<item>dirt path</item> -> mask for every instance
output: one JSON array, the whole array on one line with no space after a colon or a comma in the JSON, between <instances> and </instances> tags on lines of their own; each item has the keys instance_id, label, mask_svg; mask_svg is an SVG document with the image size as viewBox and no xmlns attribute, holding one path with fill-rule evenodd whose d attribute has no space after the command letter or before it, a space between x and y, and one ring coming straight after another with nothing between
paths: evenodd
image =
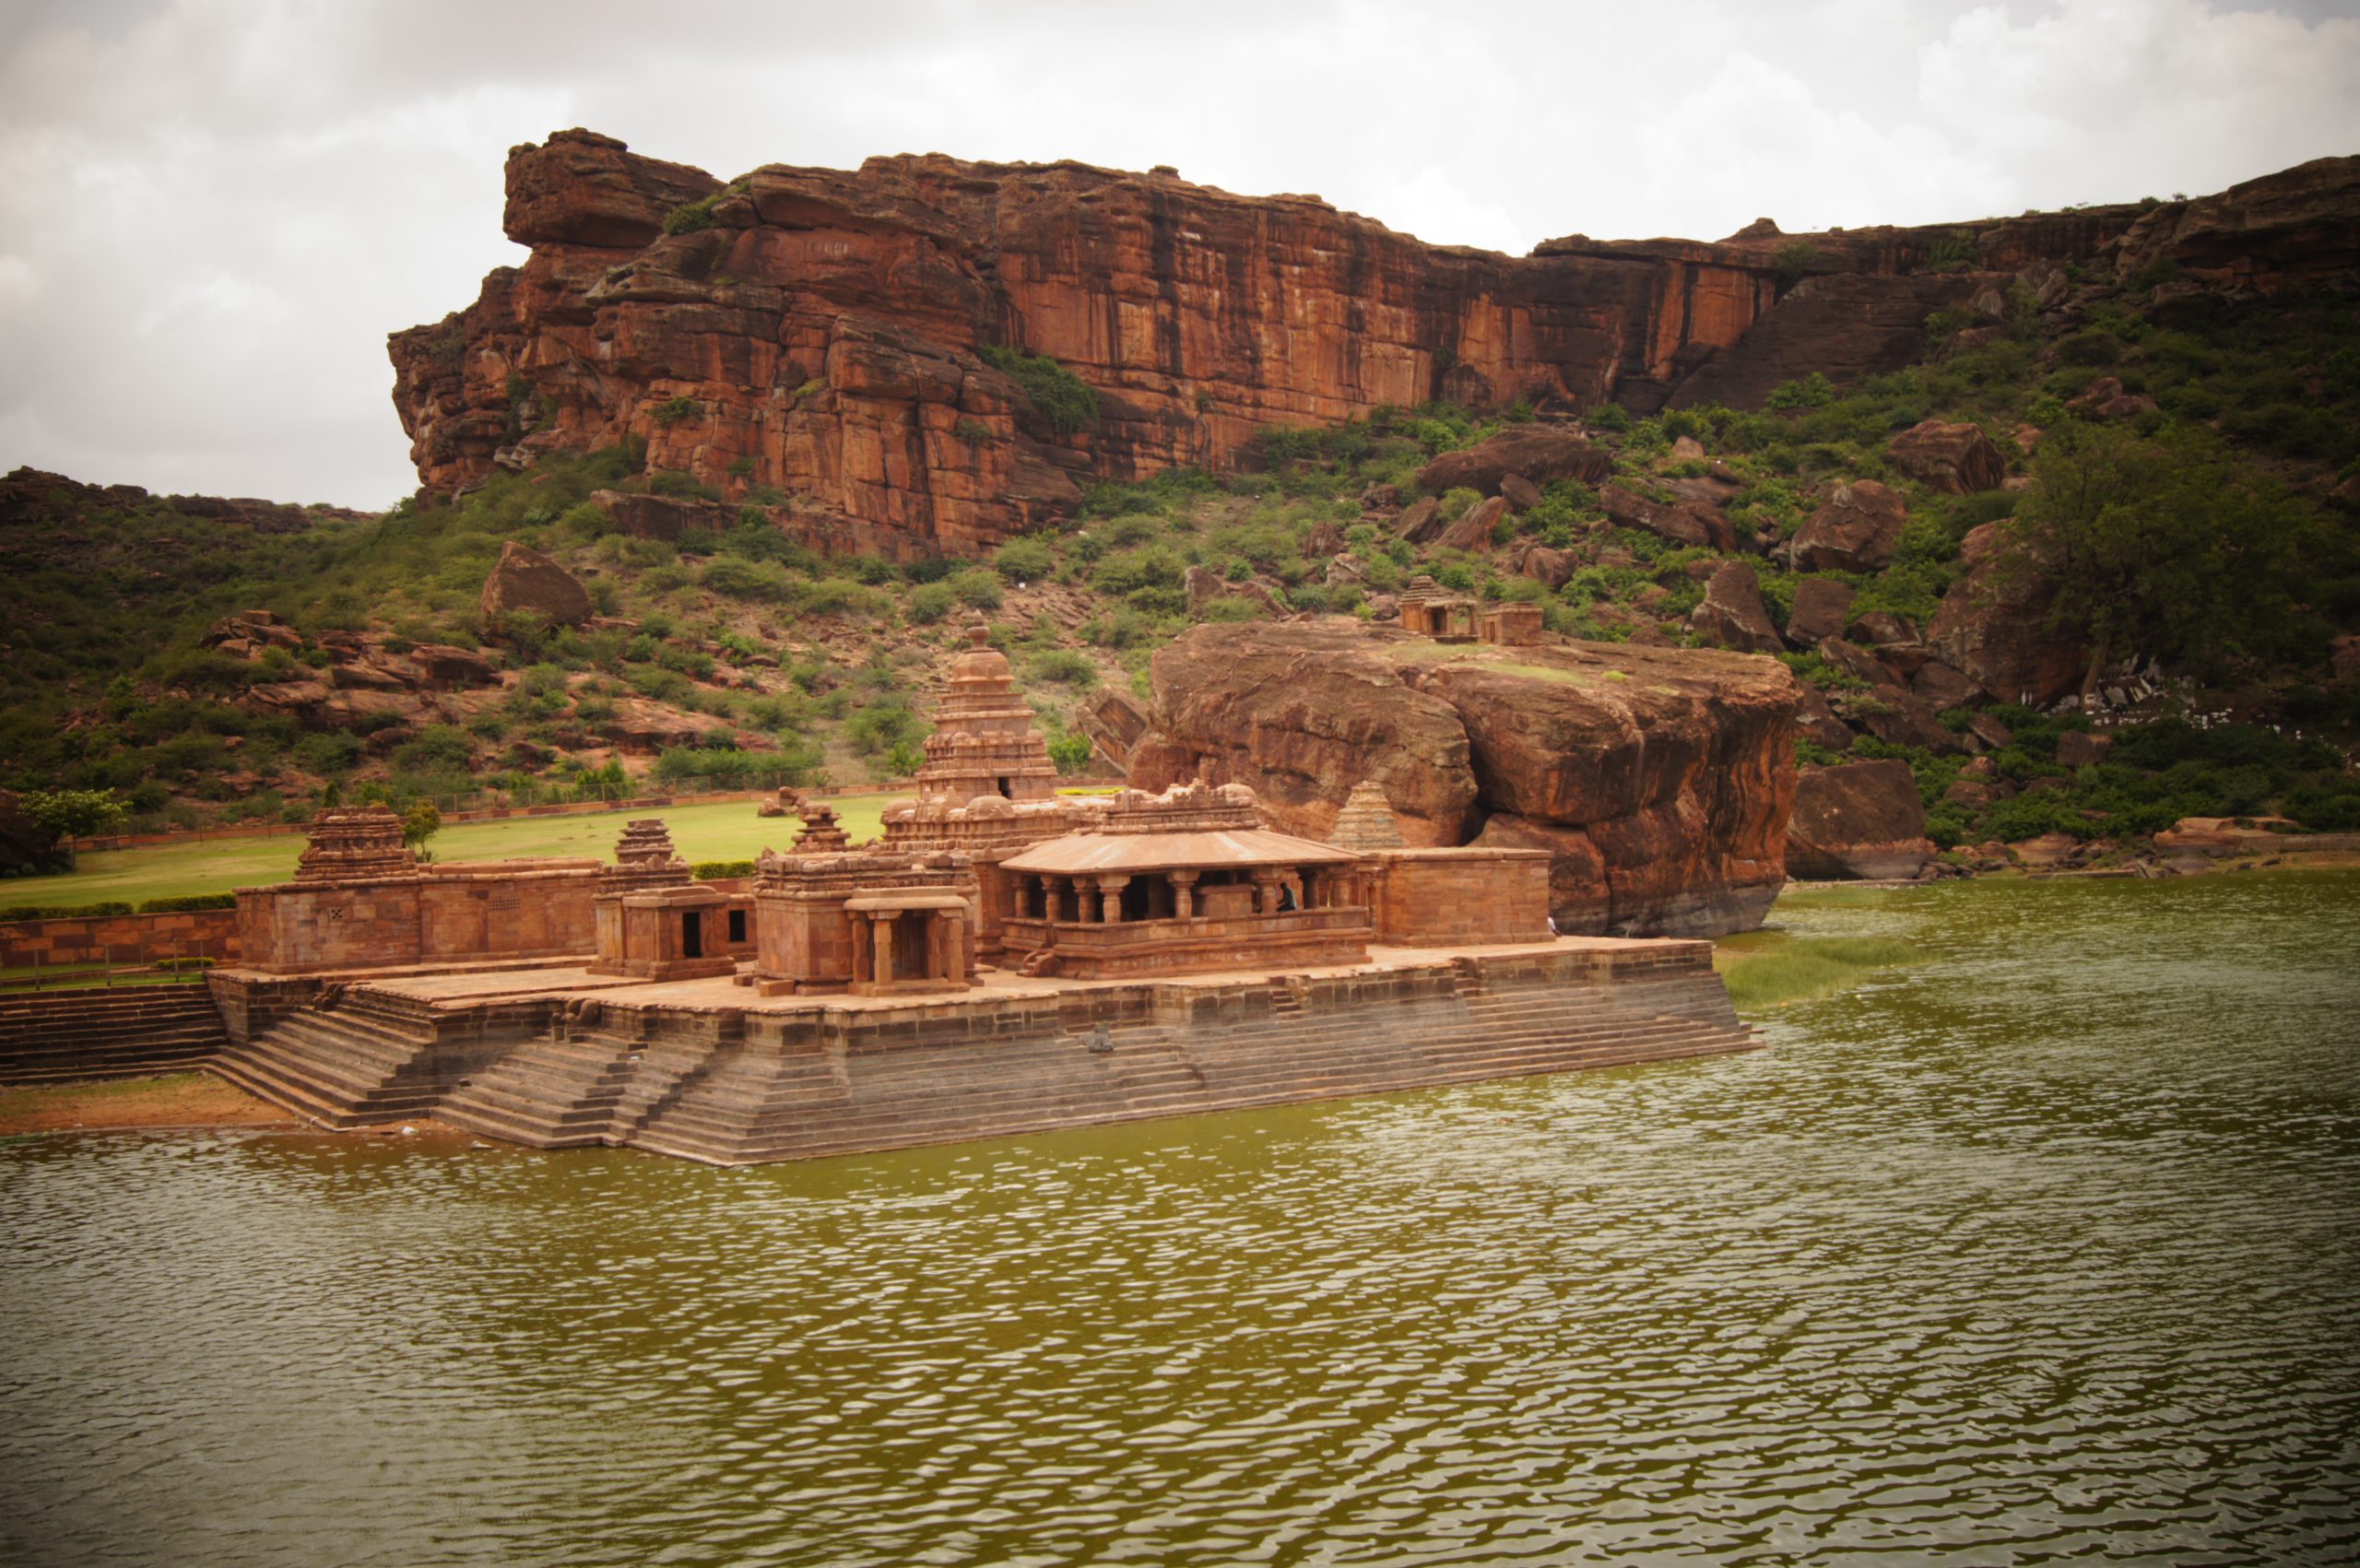
<instances>
[{"instance_id":1,"label":"dirt path","mask_svg":"<svg viewBox=\"0 0 2360 1568\"><path fill-rule=\"evenodd\" d=\"M206 1073L189 1072L137 1079L0 1089L0 1136L41 1132L180 1126L263 1127L299 1126L286 1113Z\"/></svg>"}]
</instances>

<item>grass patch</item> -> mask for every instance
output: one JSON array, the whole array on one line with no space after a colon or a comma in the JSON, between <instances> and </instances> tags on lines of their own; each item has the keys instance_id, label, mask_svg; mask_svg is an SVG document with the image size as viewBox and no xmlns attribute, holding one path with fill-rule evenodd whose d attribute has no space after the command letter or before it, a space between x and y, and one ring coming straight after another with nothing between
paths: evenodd
<instances>
[{"instance_id":1,"label":"grass patch","mask_svg":"<svg viewBox=\"0 0 2360 1568\"><path fill-rule=\"evenodd\" d=\"M785 850L800 826L793 819L758 818L752 801L667 808L636 807L606 813L530 818L452 825L434 836L431 845L439 862L571 856L609 858L625 820L654 815L667 823L677 850L690 862L754 859L764 846ZM294 834L247 841L220 841L82 854L75 872L18 879L6 883L11 902L67 903L220 892L291 879L306 839ZM856 842L880 834L882 811L904 797L872 794L836 800L841 826Z\"/></svg>"},{"instance_id":2,"label":"grass patch","mask_svg":"<svg viewBox=\"0 0 2360 1568\"><path fill-rule=\"evenodd\" d=\"M1737 1009L1742 1016L1830 996L1863 983L1877 971L1915 962L1919 953L1908 942L1888 937L1793 938L1764 932L1742 946L1726 946L1716 953L1716 962Z\"/></svg>"}]
</instances>

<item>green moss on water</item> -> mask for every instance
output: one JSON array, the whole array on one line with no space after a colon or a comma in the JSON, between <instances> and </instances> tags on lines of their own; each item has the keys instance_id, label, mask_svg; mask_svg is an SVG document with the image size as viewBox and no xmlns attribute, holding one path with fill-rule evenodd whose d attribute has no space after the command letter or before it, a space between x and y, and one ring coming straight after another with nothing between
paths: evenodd
<instances>
[{"instance_id":1,"label":"green moss on water","mask_svg":"<svg viewBox=\"0 0 2360 1568\"><path fill-rule=\"evenodd\" d=\"M1775 933L1754 933L1741 945L1725 944L1715 960L1737 1010L1742 1015L1828 996L1865 982L1880 970L1909 964L1918 958L1918 950L1902 939L1875 937L1810 938L1787 937Z\"/></svg>"}]
</instances>

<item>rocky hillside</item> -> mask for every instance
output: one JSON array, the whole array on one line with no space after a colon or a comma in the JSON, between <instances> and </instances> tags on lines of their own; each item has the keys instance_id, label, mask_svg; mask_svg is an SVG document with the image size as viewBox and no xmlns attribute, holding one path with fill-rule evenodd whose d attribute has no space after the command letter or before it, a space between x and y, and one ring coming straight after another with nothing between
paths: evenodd
<instances>
[{"instance_id":1,"label":"rocky hillside","mask_svg":"<svg viewBox=\"0 0 2360 1568\"><path fill-rule=\"evenodd\" d=\"M1636 413L1709 403L1754 407L1774 387L1814 372L1843 382L1905 364L1920 351L1929 313L2000 298L2017 278L2061 289L2068 268L2111 278L2169 264L2193 287L2272 288L2347 267L2360 228L2360 159L2318 162L2211 197L1914 228L1787 236L1765 219L1722 242L1552 240L1523 258L1425 244L1306 195L1242 198L1158 169L1141 176L1070 164L992 166L938 157L872 159L856 172L769 165L727 182L577 129L511 151L504 230L531 257L490 274L475 304L391 337L396 401L423 486L445 497L545 454L643 442L650 467L758 506L800 544L900 559L969 553L1071 513L1092 477L1134 480L1175 466L1226 469L1266 426L1327 426L1431 401L1577 412L1612 401Z\"/></svg>"},{"instance_id":2,"label":"rocky hillside","mask_svg":"<svg viewBox=\"0 0 2360 1568\"><path fill-rule=\"evenodd\" d=\"M1304 197L1253 202L1152 175L881 159L856 175L770 169L728 185L573 132L511 159L509 226L535 253L466 313L395 337L398 396L427 483L384 517L97 489L21 469L0 486L0 584L9 646L0 788L112 788L152 821L306 816L325 798L890 779L906 773L962 619L986 615L1069 767L1177 757L1276 771L1275 798L1304 812L1380 759L1322 750L1350 692L1312 678L1237 742L1214 698L1261 658L1246 622L1320 643L1387 626L1418 577L1483 602L1526 600L1565 643L1671 690L1738 666L1799 681L1800 762L1915 798L1811 803L1814 823L1870 822L1877 865L1908 864L1920 828L1965 864L2044 834L2102 856L2185 816L2282 813L2305 827L2360 827L2349 749L2360 736L2360 159L2319 162L2207 198L1917 230L1793 237L1755 230L1716 245L1553 242L1522 260L1429 248ZM1579 835L1601 868L1585 883L1563 855L1562 907L1648 908L1599 824L1693 820L1700 785L1530 809L1473 760L1400 784L1395 806L1435 832ZM1626 840L1717 890L1755 888L1763 847L1707 822L1680 845L1633 826ZM1632 721L1691 772L1719 753L1673 745L1688 720L1639 704ZM1430 695L1469 676L1387 666L1383 686Z\"/></svg>"}]
</instances>

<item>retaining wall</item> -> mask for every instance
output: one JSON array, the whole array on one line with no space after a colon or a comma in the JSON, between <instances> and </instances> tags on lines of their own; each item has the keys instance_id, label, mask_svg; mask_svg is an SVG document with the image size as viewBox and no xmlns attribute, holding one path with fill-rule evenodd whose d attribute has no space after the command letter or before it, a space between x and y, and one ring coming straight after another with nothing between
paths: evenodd
<instances>
[{"instance_id":1,"label":"retaining wall","mask_svg":"<svg viewBox=\"0 0 2360 1568\"><path fill-rule=\"evenodd\" d=\"M147 963L176 957L204 957L225 961L240 957L237 912L232 908L153 914L0 922L0 968L98 963L119 964Z\"/></svg>"}]
</instances>

